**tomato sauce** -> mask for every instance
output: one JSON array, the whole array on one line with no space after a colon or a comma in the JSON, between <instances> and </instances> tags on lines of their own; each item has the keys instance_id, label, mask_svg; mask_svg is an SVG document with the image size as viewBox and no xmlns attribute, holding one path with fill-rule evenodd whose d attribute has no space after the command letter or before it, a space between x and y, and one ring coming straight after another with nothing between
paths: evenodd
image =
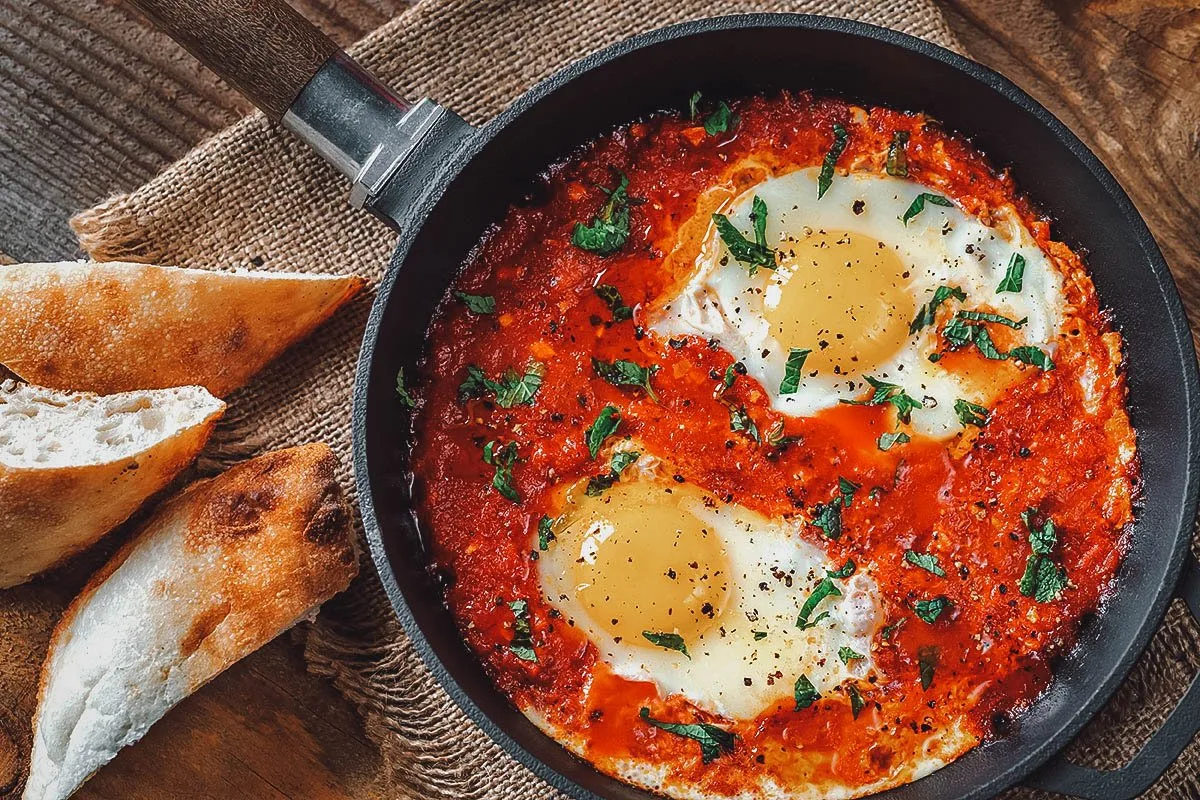
<instances>
[{"instance_id":1,"label":"tomato sauce","mask_svg":"<svg viewBox=\"0 0 1200 800\"><path fill-rule=\"evenodd\" d=\"M446 599L464 638L511 701L563 734L571 748L609 772L623 759L668 766L671 782L719 796L752 788L767 776L781 783L876 788L906 781L928 738L957 725L970 741L945 757L1003 731L1050 683L1053 660L1074 642L1081 619L1101 605L1126 547L1138 477L1117 333L1113 332L1078 255L1051 238L1050 224L966 140L947 133L927 117L797 93L730 103L739 120L732 132L710 136L687 116L662 114L620 128L548 170L536 203L514 207L483 241L453 288L495 298L495 313L477 314L448 297L430 329L430 352L416 390L414 469L436 567L447 577ZM894 131L907 131L908 176L941 192L984 222L1015 213L1064 277L1066 315L1050 372L1030 367L996 405L986 426L944 443L921 439L881 452L875 439L889 428L889 407L840 406L807 419L775 413L762 387L744 375L719 399L713 390L733 357L696 337L668 342L642 329L642 307L685 279L696 256L692 227L706 224L713 204L770 175L820 164L831 146L834 122L850 133L837 168L881 172ZM811 525L804 532L838 564L851 557L877 581L888 626L874 635L874 678L857 686L866 706L855 719L843 687L798 712L789 703L742 722L715 718L678 697L660 697L654 684L618 678L599 660L595 648L546 601L538 582L538 522L558 513L556 488L597 473L583 433L609 403L621 409L623 430L671 458L682 479L774 518L791 518L835 497L841 475L864 486L843 516L843 535L832 541ZM1058 527L1056 557L1070 581L1057 600L1041 603L1017 591L1031 548L1021 514L1031 507ZM602 257L570 244L573 226L596 215L615 170L629 177L631 238L618 253ZM457 397L470 364L492 377L535 360L546 366L534 403L505 409L486 399ZM658 719L716 724L738 735L733 752L703 764L696 742L655 729L637 717L643 705ZM653 381L658 403L638 389L609 385L593 373L592 358L659 365ZM519 504L496 492L482 446L492 440L518 444L511 475ZM761 432L780 424L793 441L780 449L730 431L729 401L743 405ZM517 622L509 602L527 599L535 663L511 650ZM593 286L615 285L635 315L617 323ZM914 600L944 595L952 605L933 625L913 615ZM909 550L938 554L944 579L904 561ZM935 666L927 689L922 684L921 658ZM966 350L947 358L983 358Z\"/></svg>"}]
</instances>

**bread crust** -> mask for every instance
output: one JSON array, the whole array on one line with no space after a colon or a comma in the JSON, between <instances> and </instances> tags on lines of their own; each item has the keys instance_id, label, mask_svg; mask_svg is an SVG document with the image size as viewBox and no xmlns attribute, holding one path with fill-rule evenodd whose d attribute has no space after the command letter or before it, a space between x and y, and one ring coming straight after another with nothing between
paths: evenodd
<instances>
[{"instance_id":1,"label":"bread crust","mask_svg":"<svg viewBox=\"0 0 1200 800\"><path fill-rule=\"evenodd\" d=\"M199 384L218 397L225 397L287 348L308 334L362 289L365 282L357 276L314 276L259 272L222 272L119 262L107 263L68 262L60 263L0 265L0 363L28 382L52 388L101 394Z\"/></svg>"},{"instance_id":2,"label":"bread crust","mask_svg":"<svg viewBox=\"0 0 1200 800\"><path fill-rule=\"evenodd\" d=\"M349 507L335 479L336 459L326 444L319 443L272 452L234 467L217 477L196 483L161 507L88 583L55 627L40 681L31 769L23 800L61 800L72 793L123 747L136 741L176 703L319 608L325 601L346 588L359 570ZM89 726L87 712L98 696L125 716L117 726ZM98 642L113 650L100 666L95 665ZM85 709L80 709L80 682L87 684ZM113 688L125 690L125 697L112 697Z\"/></svg>"},{"instance_id":3,"label":"bread crust","mask_svg":"<svg viewBox=\"0 0 1200 800\"><path fill-rule=\"evenodd\" d=\"M222 402L202 420L128 457L97 464L40 468L11 467L0 463L0 589L18 585L90 546L130 517L145 501L163 489L198 456L226 407Z\"/></svg>"}]
</instances>

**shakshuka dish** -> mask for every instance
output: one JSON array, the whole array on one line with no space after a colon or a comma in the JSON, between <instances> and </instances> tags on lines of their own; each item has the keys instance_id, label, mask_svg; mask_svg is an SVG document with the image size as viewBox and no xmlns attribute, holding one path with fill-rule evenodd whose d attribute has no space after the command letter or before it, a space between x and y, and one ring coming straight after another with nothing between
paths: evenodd
<instances>
[{"instance_id":1,"label":"shakshuka dish","mask_svg":"<svg viewBox=\"0 0 1200 800\"><path fill-rule=\"evenodd\" d=\"M542 730L598 769L640 787L675 798L851 798L914 781L1007 730L1049 684L1055 659L1074 643L1081 620L1101 606L1126 547L1139 483L1135 436L1127 412L1121 346L1079 255L1052 237L1050 222L969 143L928 117L801 93L723 101L694 96L686 110L655 115L619 128L549 169L527 201L512 208L478 246L435 317L420 376L398 376L399 401L412 408L418 511L457 626L502 692Z\"/></svg>"}]
</instances>

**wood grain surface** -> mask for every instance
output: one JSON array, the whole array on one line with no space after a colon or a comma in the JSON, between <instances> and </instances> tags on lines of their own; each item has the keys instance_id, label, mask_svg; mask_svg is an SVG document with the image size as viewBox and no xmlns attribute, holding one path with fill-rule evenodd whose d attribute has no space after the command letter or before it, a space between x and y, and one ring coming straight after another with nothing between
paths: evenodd
<instances>
[{"instance_id":1,"label":"wood grain surface","mask_svg":"<svg viewBox=\"0 0 1200 800\"><path fill-rule=\"evenodd\" d=\"M248 112L249 105L133 12L111 0L0 0L0 251L17 260L54 260L78 255L66 218L111 194L135 188L202 139ZM1009 76L1064 120L1114 172L1149 223L1170 264L1195 324L1200 318L1200 32L1200 11L1195 0L939 0L970 55ZM380 762L354 711L327 684L307 674L295 646L285 636L228 672L178 707L136 747L125 751L89 783L80 797L134 800L165 798L328 798L377 796ZM405 0L293 0L293 5L344 46L404 8ZM21 768L9 740L29 721L35 697L4 695L5 682L27 684L28 676L0 675L0 798L8 797ZM89 568L85 562L52 582L40 582L0 599L30 609L60 606ZM22 636L19 619L0 633L0 656L10 647L45 647Z\"/></svg>"}]
</instances>

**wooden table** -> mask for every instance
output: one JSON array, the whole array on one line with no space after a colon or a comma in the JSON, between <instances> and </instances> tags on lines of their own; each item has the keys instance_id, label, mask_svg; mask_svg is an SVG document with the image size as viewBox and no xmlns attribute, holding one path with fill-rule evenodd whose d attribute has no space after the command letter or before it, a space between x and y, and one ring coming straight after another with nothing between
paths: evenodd
<instances>
[{"instance_id":1,"label":"wooden table","mask_svg":"<svg viewBox=\"0 0 1200 800\"><path fill-rule=\"evenodd\" d=\"M0 251L20 261L65 259L78 255L66 218L111 194L135 188L202 139L249 111L247 104L163 36L111 0L0 0ZM1128 190L1159 241L1194 319L1200 319L1200 60L1200 10L1194 0L939 0L971 55L1015 80L1067 123L1097 153ZM81 798L321 798L374 796L382 765L354 710L325 682L308 674L294 645L285 636L229 671L176 709L136 747L125 751L88 784ZM406 0L291 0L342 44L350 43L403 8ZM0 726L0 799L12 774Z\"/></svg>"}]
</instances>

